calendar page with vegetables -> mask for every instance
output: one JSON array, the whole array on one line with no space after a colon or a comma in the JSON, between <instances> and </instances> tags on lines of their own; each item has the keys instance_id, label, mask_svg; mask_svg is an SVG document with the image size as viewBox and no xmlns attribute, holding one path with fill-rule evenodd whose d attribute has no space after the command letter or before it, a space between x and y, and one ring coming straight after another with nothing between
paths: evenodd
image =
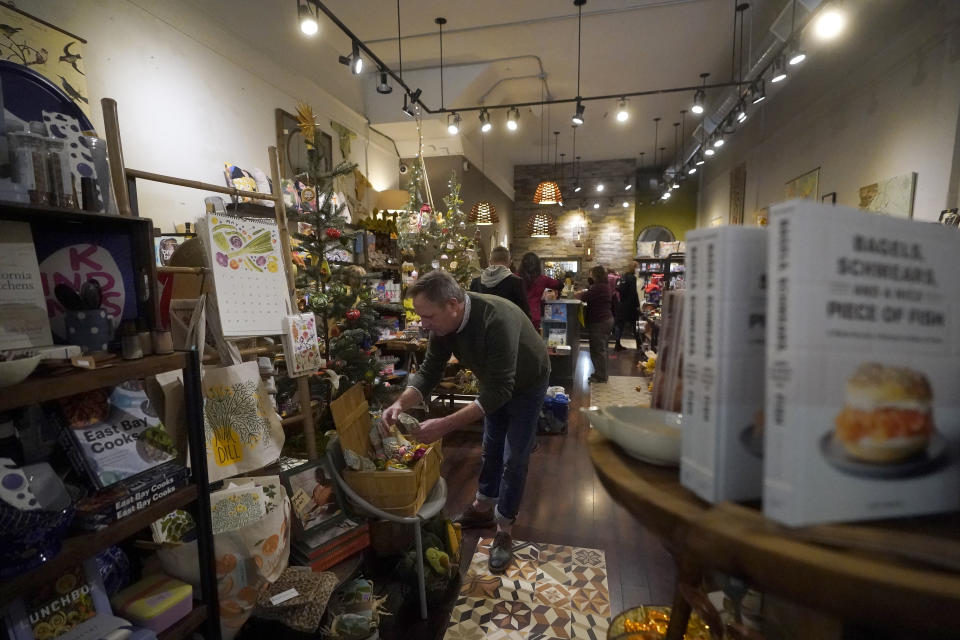
<instances>
[{"instance_id":1,"label":"calendar page with vegetables","mask_svg":"<svg viewBox=\"0 0 960 640\"><path fill-rule=\"evenodd\" d=\"M288 312L289 300L278 228L276 223L248 220L220 214L209 214L197 224L203 236L213 276L221 325L225 336L277 335L281 333L281 320Z\"/></svg>"}]
</instances>

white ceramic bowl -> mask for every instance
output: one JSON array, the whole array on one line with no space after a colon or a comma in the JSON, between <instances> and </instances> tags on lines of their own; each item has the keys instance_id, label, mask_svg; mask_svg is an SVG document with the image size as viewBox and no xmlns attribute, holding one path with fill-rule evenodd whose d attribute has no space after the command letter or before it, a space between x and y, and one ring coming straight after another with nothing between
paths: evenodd
<instances>
[{"instance_id":1,"label":"white ceramic bowl","mask_svg":"<svg viewBox=\"0 0 960 640\"><path fill-rule=\"evenodd\" d=\"M35 370L42 358L42 354L37 354L30 357L7 361L0 362L0 387L5 387L16 384L24 380Z\"/></svg>"},{"instance_id":2,"label":"white ceramic bowl","mask_svg":"<svg viewBox=\"0 0 960 640\"><path fill-rule=\"evenodd\" d=\"M642 461L661 466L678 466L681 452L681 415L677 413L652 409L640 406L618 406L582 409L593 425L606 437L618 444L626 453Z\"/></svg>"}]
</instances>

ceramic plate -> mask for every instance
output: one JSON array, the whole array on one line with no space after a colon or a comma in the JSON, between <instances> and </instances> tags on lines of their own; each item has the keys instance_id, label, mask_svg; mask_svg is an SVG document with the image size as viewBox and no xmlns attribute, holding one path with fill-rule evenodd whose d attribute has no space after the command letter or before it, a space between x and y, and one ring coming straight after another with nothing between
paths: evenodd
<instances>
[{"instance_id":1,"label":"ceramic plate","mask_svg":"<svg viewBox=\"0 0 960 640\"><path fill-rule=\"evenodd\" d=\"M9 61L0 60L0 80L2 84L4 108L25 122L36 121L43 122L43 111L62 113L77 119L83 131L94 131L94 127L82 110L73 102L63 90L45 77L32 70Z\"/></svg>"}]
</instances>

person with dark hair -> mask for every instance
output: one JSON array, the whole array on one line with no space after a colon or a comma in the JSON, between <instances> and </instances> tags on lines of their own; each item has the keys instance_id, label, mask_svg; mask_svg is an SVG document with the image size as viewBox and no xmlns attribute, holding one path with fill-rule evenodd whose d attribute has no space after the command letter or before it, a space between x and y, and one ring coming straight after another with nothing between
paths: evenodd
<instances>
[{"instance_id":1,"label":"person with dark hair","mask_svg":"<svg viewBox=\"0 0 960 640\"><path fill-rule=\"evenodd\" d=\"M590 271L590 284L589 289L575 293L576 297L587 304L585 314L589 339L589 350L594 372L588 379L592 382L607 383L607 343L613 324L612 302L610 289L607 283L607 272L602 266L596 265Z\"/></svg>"},{"instance_id":2,"label":"person with dark hair","mask_svg":"<svg viewBox=\"0 0 960 640\"><path fill-rule=\"evenodd\" d=\"M515 304L530 318L531 314L523 282L520 277L513 273L509 267L511 259L510 252L506 247L499 246L490 251L489 266L482 271L481 275L472 280L469 289L473 292L491 294L507 299Z\"/></svg>"},{"instance_id":3,"label":"person with dark hair","mask_svg":"<svg viewBox=\"0 0 960 640\"><path fill-rule=\"evenodd\" d=\"M528 305L531 319L535 328L540 329L543 307L543 294L548 289L553 289L559 293L563 284L558 280L542 274L540 260L535 252L527 252L521 259L519 274L525 285Z\"/></svg>"},{"instance_id":4,"label":"person with dark hair","mask_svg":"<svg viewBox=\"0 0 960 640\"><path fill-rule=\"evenodd\" d=\"M421 442L430 443L453 431L484 419L482 462L475 500L454 520L464 528L497 527L489 558L490 572L500 573L506 570L513 557L511 529L517 516L524 488L530 456L534 445L539 415L548 386L550 364L544 341L516 305L496 296L463 291L450 274L443 271L432 271L420 277L408 290L423 327L431 333L426 355L418 373L410 375L405 390L382 414L382 429L395 423L399 413L422 403L440 380L452 354L477 376L479 391L477 400L447 417L425 420L414 435Z\"/></svg>"},{"instance_id":5,"label":"person with dark hair","mask_svg":"<svg viewBox=\"0 0 960 640\"><path fill-rule=\"evenodd\" d=\"M625 349L621 344L621 340L625 325L635 336L638 351L641 343L639 332L637 328L637 321L639 317L639 296L637 290L637 281L634 272L626 270L617 283L617 289L620 300L615 315L615 351L621 351Z\"/></svg>"}]
</instances>

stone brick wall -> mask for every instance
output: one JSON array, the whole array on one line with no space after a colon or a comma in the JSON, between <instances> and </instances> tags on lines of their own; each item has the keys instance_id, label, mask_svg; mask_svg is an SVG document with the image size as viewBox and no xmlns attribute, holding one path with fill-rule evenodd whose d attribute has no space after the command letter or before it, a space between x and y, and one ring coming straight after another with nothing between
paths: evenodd
<instances>
[{"instance_id":1,"label":"stone brick wall","mask_svg":"<svg viewBox=\"0 0 960 640\"><path fill-rule=\"evenodd\" d=\"M574 193L575 180L568 162L563 172L566 176L560 183L564 201L563 209L557 206L541 207L533 204L533 197L540 180L556 179L558 172L552 164L520 165L514 167L514 225L511 249L516 261L527 251L534 251L541 257L574 257L582 259L582 270L586 271L597 263L620 270L632 264L635 248L634 241L635 187L629 191L623 189L627 180L636 185L636 161L631 159L583 162L580 171L581 192ZM530 238L526 228L529 219L542 207L557 219L557 235L550 238ZM586 256L587 238L593 242L593 256ZM582 232L583 242L576 246L577 230ZM605 189L598 193L595 186L601 181ZM621 205L624 200L630 203L626 209ZM594 203L600 203L598 210L593 208Z\"/></svg>"}]
</instances>

